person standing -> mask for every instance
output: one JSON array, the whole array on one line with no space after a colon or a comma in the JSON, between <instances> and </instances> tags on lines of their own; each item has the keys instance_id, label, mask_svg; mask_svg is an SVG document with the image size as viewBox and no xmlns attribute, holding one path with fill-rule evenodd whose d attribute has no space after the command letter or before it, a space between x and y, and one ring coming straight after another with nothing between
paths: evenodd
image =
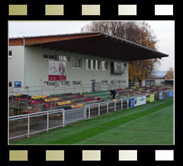
<instances>
[{"instance_id":1,"label":"person standing","mask_svg":"<svg viewBox=\"0 0 183 166\"><path fill-rule=\"evenodd\" d=\"M114 100L116 95L116 90L114 89L115 90L110 90L111 94Z\"/></svg>"}]
</instances>

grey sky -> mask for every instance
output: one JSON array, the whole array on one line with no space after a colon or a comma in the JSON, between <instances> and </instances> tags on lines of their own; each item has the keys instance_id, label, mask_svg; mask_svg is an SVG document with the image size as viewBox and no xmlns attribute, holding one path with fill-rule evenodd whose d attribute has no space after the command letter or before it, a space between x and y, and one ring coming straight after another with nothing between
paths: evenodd
<instances>
[{"instance_id":1,"label":"grey sky","mask_svg":"<svg viewBox=\"0 0 183 166\"><path fill-rule=\"evenodd\" d=\"M77 33L79 33L81 29L84 25L88 24L92 21L10 21L9 24L9 37L13 37L32 36L49 35L56 34ZM174 67L174 37L174 27L175 29L174 21L144 21L146 22L150 25L152 30L156 36L158 40L157 47L158 45L158 51L168 54L170 56L167 58L162 58L160 67L157 69L162 71L167 70L171 67L175 68Z\"/></svg>"}]
</instances>

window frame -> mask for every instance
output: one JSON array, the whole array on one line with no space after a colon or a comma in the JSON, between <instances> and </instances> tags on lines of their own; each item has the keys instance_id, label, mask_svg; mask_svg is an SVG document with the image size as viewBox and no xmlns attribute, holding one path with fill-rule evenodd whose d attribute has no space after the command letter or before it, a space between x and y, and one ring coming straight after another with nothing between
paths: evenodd
<instances>
[{"instance_id":1,"label":"window frame","mask_svg":"<svg viewBox=\"0 0 183 166\"><path fill-rule=\"evenodd\" d=\"M72 86L82 86L82 81L72 81ZM78 83L80 84L76 84L76 82Z\"/></svg>"},{"instance_id":2,"label":"window frame","mask_svg":"<svg viewBox=\"0 0 183 166\"><path fill-rule=\"evenodd\" d=\"M43 81L44 86L49 87L55 87L56 83L55 85L55 81ZM54 85L51 85L52 82Z\"/></svg>"},{"instance_id":3,"label":"window frame","mask_svg":"<svg viewBox=\"0 0 183 166\"><path fill-rule=\"evenodd\" d=\"M108 80L103 80L101 81L102 85L108 85Z\"/></svg>"},{"instance_id":4,"label":"window frame","mask_svg":"<svg viewBox=\"0 0 183 166\"><path fill-rule=\"evenodd\" d=\"M72 58L72 68L75 69L81 69L81 65L82 59L80 58ZM77 67L73 66L74 62L75 59L79 61L79 67Z\"/></svg>"},{"instance_id":5,"label":"window frame","mask_svg":"<svg viewBox=\"0 0 183 166\"><path fill-rule=\"evenodd\" d=\"M56 56L54 54L50 54L44 53L43 56L44 61L45 60L56 60ZM54 59L49 57L53 56L54 58ZM48 57L44 57L46 54L47 56Z\"/></svg>"},{"instance_id":6,"label":"window frame","mask_svg":"<svg viewBox=\"0 0 183 166\"><path fill-rule=\"evenodd\" d=\"M68 58L69 60L68 56L61 55L57 55L58 57L58 61L61 61L68 62Z\"/></svg>"},{"instance_id":7,"label":"window frame","mask_svg":"<svg viewBox=\"0 0 183 166\"><path fill-rule=\"evenodd\" d=\"M103 71L107 71L108 69L108 62L106 61L101 61L101 70ZM104 64L103 65L103 63L104 63ZM104 67L104 68L103 69L103 67Z\"/></svg>"}]
</instances>

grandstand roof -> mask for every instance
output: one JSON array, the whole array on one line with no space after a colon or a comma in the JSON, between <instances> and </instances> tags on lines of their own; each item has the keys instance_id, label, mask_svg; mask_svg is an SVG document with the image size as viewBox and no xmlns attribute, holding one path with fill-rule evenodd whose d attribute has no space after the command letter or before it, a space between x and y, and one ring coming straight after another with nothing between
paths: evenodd
<instances>
[{"instance_id":1,"label":"grandstand roof","mask_svg":"<svg viewBox=\"0 0 183 166\"><path fill-rule=\"evenodd\" d=\"M61 50L78 53L105 58L106 58L129 61L148 59L157 58L168 57L168 55L147 47L143 46L131 41L115 36L111 35L101 32L90 32L86 33L81 33L69 34L59 35L37 36L29 36L21 38L10 38L9 41L9 45L12 46L19 45L32 46L36 47L39 46L43 48L47 48Z\"/></svg>"}]
</instances>

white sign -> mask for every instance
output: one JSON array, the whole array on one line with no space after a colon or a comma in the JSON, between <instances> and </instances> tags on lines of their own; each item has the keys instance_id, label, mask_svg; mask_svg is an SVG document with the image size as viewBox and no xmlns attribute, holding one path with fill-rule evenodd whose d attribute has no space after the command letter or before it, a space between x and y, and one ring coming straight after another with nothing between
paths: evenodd
<instances>
[{"instance_id":1,"label":"white sign","mask_svg":"<svg viewBox=\"0 0 183 166\"><path fill-rule=\"evenodd\" d=\"M60 61L49 61L48 64L48 77L49 81L65 81L66 79L66 62Z\"/></svg>"}]
</instances>

